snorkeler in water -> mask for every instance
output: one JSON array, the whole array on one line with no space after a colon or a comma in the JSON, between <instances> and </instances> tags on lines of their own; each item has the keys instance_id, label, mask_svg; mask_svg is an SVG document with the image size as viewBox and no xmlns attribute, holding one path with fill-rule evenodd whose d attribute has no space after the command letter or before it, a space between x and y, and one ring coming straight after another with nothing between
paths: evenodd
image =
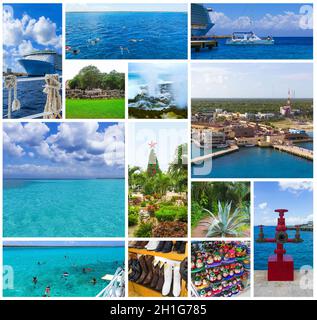
<instances>
[{"instance_id":1,"label":"snorkeler in water","mask_svg":"<svg viewBox=\"0 0 317 320\"><path fill-rule=\"evenodd\" d=\"M45 290L44 297L50 297L51 291L51 290L50 286L47 286Z\"/></svg>"},{"instance_id":2,"label":"snorkeler in water","mask_svg":"<svg viewBox=\"0 0 317 320\"><path fill-rule=\"evenodd\" d=\"M37 284L38 280L36 276L34 276L32 280L32 282L35 286Z\"/></svg>"},{"instance_id":3,"label":"snorkeler in water","mask_svg":"<svg viewBox=\"0 0 317 320\"><path fill-rule=\"evenodd\" d=\"M97 281L96 278L93 278L91 282L93 285L96 285Z\"/></svg>"}]
</instances>

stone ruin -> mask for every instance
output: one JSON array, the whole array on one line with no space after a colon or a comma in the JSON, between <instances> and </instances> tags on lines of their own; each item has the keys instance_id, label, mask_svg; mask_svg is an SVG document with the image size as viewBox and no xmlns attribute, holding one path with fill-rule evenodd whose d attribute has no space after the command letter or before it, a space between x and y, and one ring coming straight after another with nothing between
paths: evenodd
<instances>
[{"instance_id":1,"label":"stone ruin","mask_svg":"<svg viewBox=\"0 0 317 320\"><path fill-rule=\"evenodd\" d=\"M78 99L115 99L124 98L125 94L124 90L120 90L116 89L112 90L94 89L89 90L75 89L66 89L66 96L67 98Z\"/></svg>"}]
</instances>

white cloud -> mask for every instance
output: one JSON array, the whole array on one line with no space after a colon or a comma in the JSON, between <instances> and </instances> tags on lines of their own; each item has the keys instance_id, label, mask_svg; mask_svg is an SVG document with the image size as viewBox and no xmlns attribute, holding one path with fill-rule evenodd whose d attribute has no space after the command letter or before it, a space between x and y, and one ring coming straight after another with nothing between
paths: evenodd
<instances>
[{"instance_id":1,"label":"white cloud","mask_svg":"<svg viewBox=\"0 0 317 320\"><path fill-rule=\"evenodd\" d=\"M292 193L297 194L301 192L306 190L308 191L312 191L313 189L313 184L309 181L281 181L280 180L279 185L280 190L284 191L288 191Z\"/></svg>"},{"instance_id":2,"label":"white cloud","mask_svg":"<svg viewBox=\"0 0 317 320\"><path fill-rule=\"evenodd\" d=\"M256 29L267 30L302 30L302 24L303 14L297 14L293 12L286 11L281 14L272 15L268 13L259 19L253 19L249 16L241 16L235 19L232 19L221 12L214 11L210 13L211 20L215 23L215 27L221 29L239 30L244 29L252 28L252 30ZM211 34L215 30L211 29Z\"/></svg>"},{"instance_id":3,"label":"white cloud","mask_svg":"<svg viewBox=\"0 0 317 320\"><path fill-rule=\"evenodd\" d=\"M84 174L83 167L87 167L89 172L95 172L107 166L113 168L115 167L120 169L124 168L124 124L115 124L106 128L104 131L99 130L99 125L97 122L81 123L62 123L58 125L56 134L49 134L51 129L44 123L33 123L5 123L3 128L4 132L4 154L13 157L21 157L27 154L28 157L34 159L38 158L41 163L45 160L50 161L52 168L61 167L67 168L71 167L78 173L80 167L80 174ZM25 165L15 165L13 169L17 171L26 169L27 162ZM10 166L6 165L6 172L9 173ZM73 170L70 170L69 174L73 175ZM38 167L32 167L35 171Z\"/></svg>"},{"instance_id":4,"label":"white cloud","mask_svg":"<svg viewBox=\"0 0 317 320\"><path fill-rule=\"evenodd\" d=\"M56 49L61 48L62 40L61 35L57 35L57 28L56 24L48 18L42 16L37 20L24 13L21 19L15 19L14 16L13 10L11 6L5 6L3 10L3 43L5 47L16 46L21 46L22 44L21 51L25 45L29 45L29 41L34 41L36 44L55 47Z\"/></svg>"},{"instance_id":5,"label":"white cloud","mask_svg":"<svg viewBox=\"0 0 317 320\"><path fill-rule=\"evenodd\" d=\"M262 210L266 208L267 208L268 203L266 202L262 202L264 203L261 203L257 206Z\"/></svg>"}]
</instances>

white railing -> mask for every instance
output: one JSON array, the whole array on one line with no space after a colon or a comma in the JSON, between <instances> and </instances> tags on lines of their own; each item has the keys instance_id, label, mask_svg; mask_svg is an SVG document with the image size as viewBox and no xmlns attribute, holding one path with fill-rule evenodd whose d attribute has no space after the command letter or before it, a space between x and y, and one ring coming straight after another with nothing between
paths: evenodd
<instances>
[{"instance_id":1,"label":"white railing","mask_svg":"<svg viewBox=\"0 0 317 320\"><path fill-rule=\"evenodd\" d=\"M108 285L100 292L98 294L96 297L124 297L125 293L124 291L125 289L125 274L124 270L120 267L119 267L114 274L112 279Z\"/></svg>"}]
</instances>

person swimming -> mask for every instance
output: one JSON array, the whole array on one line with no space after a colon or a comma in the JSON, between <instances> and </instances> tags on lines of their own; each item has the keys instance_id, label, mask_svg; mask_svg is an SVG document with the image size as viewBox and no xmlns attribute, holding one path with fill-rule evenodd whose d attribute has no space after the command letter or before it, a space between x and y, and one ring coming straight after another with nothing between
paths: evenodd
<instances>
[{"instance_id":1,"label":"person swimming","mask_svg":"<svg viewBox=\"0 0 317 320\"><path fill-rule=\"evenodd\" d=\"M51 290L50 286L47 286L45 290L44 297L50 297L51 291Z\"/></svg>"},{"instance_id":2,"label":"person swimming","mask_svg":"<svg viewBox=\"0 0 317 320\"><path fill-rule=\"evenodd\" d=\"M92 284L95 285L97 284L97 282L96 278L93 278L91 281Z\"/></svg>"},{"instance_id":3,"label":"person swimming","mask_svg":"<svg viewBox=\"0 0 317 320\"><path fill-rule=\"evenodd\" d=\"M64 272L61 277L63 278L67 278L69 275L69 273L68 272Z\"/></svg>"},{"instance_id":4,"label":"person swimming","mask_svg":"<svg viewBox=\"0 0 317 320\"><path fill-rule=\"evenodd\" d=\"M37 284L38 280L36 276L34 276L32 280L32 282L35 286Z\"/></svg>"}]
</instances>

